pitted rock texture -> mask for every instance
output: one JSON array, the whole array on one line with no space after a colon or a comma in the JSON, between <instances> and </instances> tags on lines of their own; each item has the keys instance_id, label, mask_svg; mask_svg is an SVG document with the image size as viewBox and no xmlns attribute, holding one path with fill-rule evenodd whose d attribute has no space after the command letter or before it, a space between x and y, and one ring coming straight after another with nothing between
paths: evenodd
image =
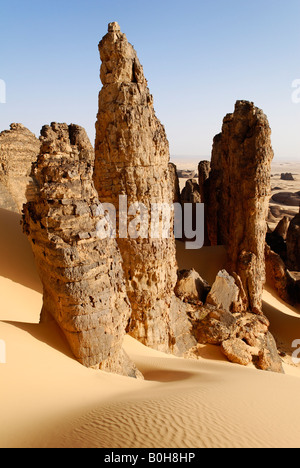
<instances>
[{"instance_id":1,"label":"pitted rock texture","mask_svg":"<svg viewBox=\"0 0 300 468\"><path fill-rule=\"evenodd\" d=\"M12 210L21 213L23 205L26 201L26 190L30 180L31 165L36 160L39 153L40 143L36 136L21 124L13 124L10 125L10 130L4 131L0 134L0 206L6 209Z\"/></svg>"},{"instance_id":2,"label":"pitted rock texture","mask_svg":"<svg viewBox=\"0 0 300 468\"><path fill-rule=\"evenodd\" d=\"M232 276L234 272L239 275L248 299L248 309L255 313L261 313L263 287L265 280L265 242L267 227L266 222L269 199L271 192L271 162L273 158L273 152L271 144L271 132L267 118L262 111L249 102L239 100L236 104L234 113L226 116L223 123L222 133L215 137L212 155L210 179L210 192L208 222L208 233L212 245L225 245L227 250L228 258L227 270Z\"/></svg>"},{"instance_id":3,"label":"pitted rock texture","mask_svg":"<svg viewBox=\"0 0 300 468\"><path fill-rule=\"evenodd\" d=\"M65 335L77 360L84 365L127 375L138 375L133 365L128 367L128 358L123 354L122 343L131 310L127 296L120 254L115 240L104 236L104 230L110 227L110 222L106 217L92 180L94 155L93 149L84 130L78 126L54 123L44 127L41 132L41 149L37 162L33 164L31 175L34 182L31 199L24 207L23 228L30 240L43 286L43 307L41 321L55 320Z\"/></svg>"},{"instance_id":4,"label":"pitted rock texture","mask_svg":"<svg viewBox=\"0 0 300 468\"><path fill-rule=\"evenodd\" d=\"M107 34L98 45L102 62L100 74L103 86L99 96L99 109L96 126L95 163L94 180L101 202L113 204L119 210L119 195L126 195L129 208L135 203L142 203L147 213L151 213L151 204L166 203L169 207L174 201L174 184L171 180L169 165L169 146L164 127L157 118L153 106L153 99L149 91L142 67L136 53L117 23L111 23ZM174 236L157 239L145 232L137 240L120 234L119 218L117 224L118 243L123 259L128 295L132 308L132 314L128 330L131 335L147 346L163 351L169 351L172 334L170 323L170 308L177 277L177 271ZM134 219L130 216L128 222ZM171 232L173 220L171 218Z\"/></svg>"}]
</instances>

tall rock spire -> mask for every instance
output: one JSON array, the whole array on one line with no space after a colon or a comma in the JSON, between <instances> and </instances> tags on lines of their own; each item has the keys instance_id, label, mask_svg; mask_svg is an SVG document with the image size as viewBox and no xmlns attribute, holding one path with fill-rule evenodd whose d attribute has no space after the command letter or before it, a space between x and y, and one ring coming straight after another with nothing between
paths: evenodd
<instances>
[{"instance_id":1,"label":"tall rock spire","mask_svg":"<svg viewBox=\"0 0 300 468\"><path fill-rule=\"evenodd\" d=\"M222 133L216 136L214 140L211 165L208 228L210 240L212 245L222 244L226 246L228 257L228 272L239 275L248 299L248 306L251 311L257 313L261 313L263 287L265 280L265 242L267 226L266 221L271 190L270 182L273 153L271 142L271 131L267 118L262 111L249 102L245 101L237 101L234 113L226 116L223 123Z\"/></svg>"},{"instance_id":2,"label":"tall rock spire","mask_svg":"<svg viewBox=\"0 0 300 468\"><path fill-rule=\"evenodd\" d=\"M43 128L41 134L41 149L36 163L33 164L31 176L34 182L30 200L24 207L23 227L30 240L43 286L43 300L42 321L55 320L65 335L75 356L83 365L132 376L136 376L136 370L122 350L123 339L130 314L130 307L126 292L119 250L114 239L99 239L98 228L105 216L92 180L94 151L84 130L79 126L54 123Z\"/></svg>"},{"instance_id":3,"label":"tall rock spire","mask_svg":"<svg viewBox=\"0 0 300 468\"><path fill-rule=\"evenodd\" d=\"M165 203L172 206L174 196L168 164L170 159L169 146L164 127L157 118L153 106L153 99L149 91L142 67L136 53L117 23L111 23L108 28L108 33L99 44L100 57L102 62L100 74L103 86L99 96L99 109L96 126L96 135L94 180L101 202L110 203L119 208L119 195L126 195L128 199L128 206L141 202L150 215L152 204ZM170 305L177 279L177 269L174 237L172 227L169 238L154 239L146 233L137 239L119 235L117 240L123 259L128 294L132 308L132 314L129 329L131 335L146 345L164 351L168 351L171 339L170 322Z\"/></svg>"}]
</instances>

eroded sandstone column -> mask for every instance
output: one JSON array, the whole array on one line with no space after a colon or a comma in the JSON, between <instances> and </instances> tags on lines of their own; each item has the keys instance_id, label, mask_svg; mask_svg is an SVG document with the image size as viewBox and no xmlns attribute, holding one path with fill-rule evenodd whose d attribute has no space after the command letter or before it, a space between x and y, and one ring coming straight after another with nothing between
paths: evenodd
<instances>
[{"instance_id":1,"label":"eroded sandstone column","mask_svg":"<svg viewBox=\"0 0 300 468\"><path fill-rule=\"evenodd\" d=\"M43 286L43 299L42 322L53 317L64 333L77 360L87 367L94 367L127 375L136 375L134 368L129 362L122 350L123 339L130 314L130 305L127 297L121 262L121 257L115 240L110 238L100 239L99 234L101 226L108 226L92 180L94 151L84 130L79 126L54 123L44 127L41 132L41 149L37 162L33 165L31 175L35 185L35 190L31 190L31 198L24 207L23 227L30 240Z\"/></svg>"},{"instance_id":2,"label":"eroded sandstone column","mask_svg":"<svg viewBox=\"0 0 300 468\"><path fill-rule=\"evenodd\" d=\"M36 160L40 147L40 143L36 136L21 124L13 124L10 125L10 130L4 131L0 134L0 206L16 211L21 212L23 205L26 201L26 189L28 185L31 168L32 163Z\"/></svg>"},{"instance_id":3,"label":"eroded sandstone column","mask_svg":"<svg viewBox=\"0 0 300 468\"><path fill-rule=\"evenodd\" d=\"M101 78L103 86L99 96L99 110L96 126L95 167L94 180L101 202L111 203L118 209L120 195L126 195L128 199L128 207L137 202L144 204L146 211L150 214L151 204L158 203L172 204L174 198L169 168L169 146L164 128L157 118L153 106L153 99L149 91L142 67L136 53L117 23L111 23L107 34L100 43L99 47L102 64L101 69ZM132 308L132 315L129 330L131 335L146 345L167 352L170 344L170 304L177 278L177 272L174 237L172 233L168 239L143 238L135 239L118 237L118 244L123 258L128 294Z\"/></svg>"},{"instance_id":4,"label":"eroded sandstone column","mask_svg":"<svg viewBox=\"0 0 300 468\"><path fill-rule=\"evenodd\" d=\"M265 262L264 257L266 230L267 230L266 220L271 189L270 185L271 163L273 156L273 152L271 144L271 132L267 118L262 111L249 102L243 101L237 101L234 113L226 116L223 123L222 133L214 138L211 166L208 226L209 236L212 245L222 244L226 246L228 255L228 264L227 268L230 274L236 273L240 276L249 302L248 306L251 311L257 313L261 313L263 287L265 280Z\"/></svg>"}]
</instances>

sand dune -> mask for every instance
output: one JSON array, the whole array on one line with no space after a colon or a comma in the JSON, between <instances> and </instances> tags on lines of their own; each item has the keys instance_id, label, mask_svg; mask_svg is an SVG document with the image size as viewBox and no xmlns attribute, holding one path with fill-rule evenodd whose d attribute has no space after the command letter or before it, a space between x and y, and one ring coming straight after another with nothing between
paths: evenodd
<instances>
[{"instance_id":1,"label":"sand dune","mask_svg":"<svg viewBox=\"0 0 300 468\"><path fill-rule=\"evenodd\" d=\"M0 365L0 419L0 447L39 447L172 448L217 447L299 447L300 435L299 401L300 385L300 368L285 364L286 375L277 375L235 365L226 361L217 347L203 346L198 360L184 360L162 354L146 348L127 336L124 348L145 376L144 382L84 368L74 360L62 335L55 324L37 325L41 304L41 288L27 240L22 235L18 215L0 210L0 290L1 296L0 321L0 339L6 340L7 364ZM300 332L300 312L282 303L270 289L265 291L265 311L272 321L273 331L287 347ZM214 249L205 248L195 253L184 250L184 244L178 243L178 258L180 269L193 267L211 283L216 273L224 264L224 251L221 247Z\"/></svg>"}]
</instances>

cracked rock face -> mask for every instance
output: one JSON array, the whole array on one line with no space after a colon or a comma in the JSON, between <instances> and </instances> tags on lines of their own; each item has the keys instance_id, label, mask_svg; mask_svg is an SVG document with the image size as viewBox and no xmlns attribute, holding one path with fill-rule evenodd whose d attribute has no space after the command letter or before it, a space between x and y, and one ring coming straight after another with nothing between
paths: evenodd
<instances>
[{"instance_id":1,"label":"cracked rock face","mask_svg":"<svg viewBox=\"0 0 300 468\"><path fill-rule=\"evenodd\" d=\"M169 146L164 127L157 118L153 106L153 99L149 91L142 67L136 53L117 23L110 23L108 33L99 44L100 57L102 62L100 74L103 86L99 96L99 109L96 126L95 165L94 180L101 202L110 203L117 209L119 208L119 195L128 196L128 208L137 202L143 204L149 214L151 204L158 203L172 204L174 199L174 183L169 166ZM116 239L122 255L128 295L132 308L132 314L129 329L130 334L147 346L166 352L170 349L170 308L177 277L177 269L174 236L156 239L146 233L137 239L120 236ZM117 220L117 234L119 234L119 220Z\"/></svg>"},{"instance_id":2,"label":"cracked rock face","mask_svg":"<svg viewBox=\"0 0 300 468\"><path fill-rule=\"evenodd\" d=\"M273 152L271 144L271 132L267 118L262 111L249 102L243 101L237 101L234 113L226 116L223 123L222 133L214 138L210 178L210 188L208 222L208 234L212 245L226 245L228 257L227 271L232 275L235 273L240 277L248 299L248 309L255 313L261 313L263 287L265 280L265 264L264 255L267 226L265 221L268 213L268 206L271 189L270 181L271 175L271 162L273 158Z\"/></svg>"},{"instance_id":3,"label":"cracked rock face","mask_svg":"<svg viewBox=\"0 0 300 468\"><path fill-rule=\"evenodd\" d=\"M0 133L0 206L6 209L9 209L21 213L23 205L26 201L26 190L30 180L31 165L36 160L39 153L40 143L36 136L21 124L14 123L10 125L10 130Z\"/></svg>"},{"instance_id":4,"label":"cracked rock face","mask_svg":"<svg viewBox=\"0 0 300 468\"><path fill-rule=\"evenodd\" d=\"M77 360L87 367L93 367L132 376L137 375L133 365L128 365L128 359L123 352L122 343L131 310L126 293L120 254L115 239L99 239L99 226L108 224L92 180L94 151L83 128L74 125L58 124L43 127L41 134L41 149L37 162L33 164L31 175L34 181L30 201L24 206L23 227L31 243L39 273L43 284L43 300L42 321L54 319L64 333Z\"/></svg>"}]
</instances>

